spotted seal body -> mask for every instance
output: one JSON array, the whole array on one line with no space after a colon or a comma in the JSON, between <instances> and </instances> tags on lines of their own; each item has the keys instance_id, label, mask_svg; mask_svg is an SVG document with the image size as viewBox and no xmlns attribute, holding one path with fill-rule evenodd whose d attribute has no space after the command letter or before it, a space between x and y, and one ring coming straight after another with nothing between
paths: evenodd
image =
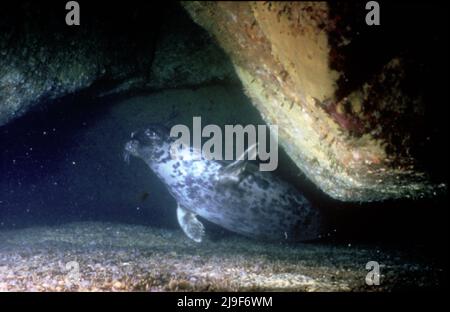
<instances>
[{"instance_id":1,"label":"spotted seal body","mask_svg":"<svg viewBox=\"0 0 450 312\"><path fill-rule=\"evenodd\" d=\"M132 134L132 140L125 145L125 156L133 155L144 160L147 164L166 185L169 191L178 203L177 214L179 223L186 235L195 241L200 242L204 233L204 227L196 216L200 216L231 231L252 237L270 240L284 240L297 241L314 239L318 237L320 228L320 214L299 191L269 172L258 171L256 167L243 160L228 164L219 161L202 159L193 161L193 150L186 149L175 159L169 151L174 138L170 138L168 130L161 126L151 126L147 130Z\"/></svg>"}]
</instances>

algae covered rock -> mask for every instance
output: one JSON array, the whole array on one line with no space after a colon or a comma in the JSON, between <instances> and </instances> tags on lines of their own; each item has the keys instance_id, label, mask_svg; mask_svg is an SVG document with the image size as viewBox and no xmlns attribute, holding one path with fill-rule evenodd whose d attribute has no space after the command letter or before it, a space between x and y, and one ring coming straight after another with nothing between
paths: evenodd
<instances>
[{"instance_id":1,"label":"algae covered rock","mask_svg":"<svg viewBox=\"0 0 450 312\"><path fill-rule=\"evenodd\" d=\"M171 88L192 87L215 82L238 82L232 66L223 51L215 44L206 31L191 21L187 13L176 4L166 5L157 5L140 2L131 2L125 11L121 5L108 3L106 11L103 0L97 3L82 3L81 8L81 26L66 26L64 19L65 14L64 3L38 3L26 0L10 5L1 6L0 15L0 127L28 112L31 108L39 107L49 101L79 92L89 93L93 96L103 96L135 91L151 91Z\"/></svg>"},{"instance_id":2,"label":"algae covered rock","mask_svg":"<svg viewBox=\"0 0 450 312\"><path fill-rule=\"evenodd\" d=\"M443 73L442 66L445 31L436 16L430 17L435 10L426 6L385 5L381 8L383 16L381 26L368 26L365 22L366 11L363 3L347 4L315 2L184 2L183 5L195 21L211 33L230 57L248 95L267 123L279 125L279 142L302 171L326 193L334 198L346 201L369 201L399 198L417 198L436 195L447 188L441 168L445 168L446 161L441 151L441 145L446 139L442 108L436 105L436 90L445 86L438 75Z\"/></svg>"}]
</instances>

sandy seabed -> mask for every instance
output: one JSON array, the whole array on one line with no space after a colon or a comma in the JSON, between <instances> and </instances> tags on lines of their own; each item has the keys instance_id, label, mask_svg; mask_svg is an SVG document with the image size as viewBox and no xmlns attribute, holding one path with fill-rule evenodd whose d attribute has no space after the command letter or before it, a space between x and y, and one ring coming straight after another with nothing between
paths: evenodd
<instances>
[{"instance_id":1,"label":"sandy seabed","mask_svg":"<svg viewBox=\"0 0 450 312\"><path fill-rule=\"evenodd\" d=\"M0 291L296 291L375 291L414 290L426 288L439 288L442 283L443 269L428 261L404 251L388 250L374 246L335 245L329 244L282 244L261 242L237 236L212 239L207 237L200 245L191 241L181 231L133 225L106 223L83 222L51 227L36 227L18 230L0 231ZM370 286L366 284L366 264L370 261L377 261L380 265L380 286Z\"/></svg>"}]
</instances>

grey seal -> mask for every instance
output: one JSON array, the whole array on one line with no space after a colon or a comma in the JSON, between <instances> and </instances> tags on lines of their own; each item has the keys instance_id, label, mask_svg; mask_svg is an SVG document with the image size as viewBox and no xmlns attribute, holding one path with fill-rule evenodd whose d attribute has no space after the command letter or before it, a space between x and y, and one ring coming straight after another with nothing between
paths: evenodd
<instances>
[{"instance_id":1,"label":"grey seal","mask_svg":"<svg viewBox=\"0 0 450 312\"><path fill-rule=\"evenodd\" d=\"M318 209L314 208L304 195L294 187L270 172L257 170L257 167L244 159L231 162L204 159L192 160L192 153L199 153L191 148L185 150L187 154L181 154L176 157L172 157L171 148L175 138L170 137L170 132L168 128L162 125L152 124L147 129L132 133L130 141L125 144L124 156L127 161L131 155L141 158L161 180L167 186L168 190L178 203L177 212L178 221L185 234L194 241L201 242L204 235L204 227L197 215L228 230L250 237L274 241L284 240L293 241L313 240L319 237L321 230L321 215Z\"/></svg>"}]
</instances>

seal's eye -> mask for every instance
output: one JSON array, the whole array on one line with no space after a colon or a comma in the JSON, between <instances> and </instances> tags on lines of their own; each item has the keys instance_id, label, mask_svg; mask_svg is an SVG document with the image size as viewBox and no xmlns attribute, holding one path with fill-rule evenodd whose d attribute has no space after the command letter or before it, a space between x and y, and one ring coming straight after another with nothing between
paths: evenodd
<instances>
[{"instance_id":1,"label":"seal's eye","mask_svg":"<svg viewBox=\"0 0 450 312\"><path fill-rule=\"evenodd\" d=\"M158 136L156 132L149 129L148 128L145 132L145 134L148 138L153 139L159 138L158 137Z\"/></svg>"}]
</instances>

